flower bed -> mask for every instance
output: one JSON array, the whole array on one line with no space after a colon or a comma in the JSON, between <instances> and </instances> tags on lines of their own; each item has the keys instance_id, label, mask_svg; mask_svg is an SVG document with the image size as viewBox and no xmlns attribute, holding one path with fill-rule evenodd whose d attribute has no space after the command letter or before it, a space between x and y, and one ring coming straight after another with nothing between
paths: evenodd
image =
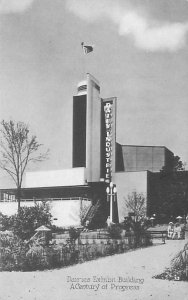
<instances>
[{"instance_id":1,"label":"flower bed","mask_svg":"<svg viewBox=\"0 0 188 300\"><path fill-rule=\"evenodd\" d=\"M106 256L125 252L128 250L138 247L144 247L150 245L150 242L147 236L142 236L139 244L135 242L135 237L133 234L123 239L106 239L105 241L100 239L93 239L89 242L88 240L79 240L76 242L73 240L68 240L66 245L43 245L34 243L30 244L21 240L17 236L4 234L0 236L0 271L29 271L49 269L66 266Z\"/></svg>"},{"instance_id":2,"label":"flower bed","mask_svg":"<svg viewBox=\"0 0 188 300\"><path fill-rule=\"evenodd\" d=\"M188 277L186 277L185 271L180 268L174 269L167 268L164 273L155 276L152 278L160 279L176 281L188 281Z\"/></svg>"},{"instance_id":3,"label":"flower bed","mask_svg":"<svg viewBox=\"0 0 188 300\"><path fill-rule=\"evenodd\" d=\"M184 247L184 249L177 254L172 260L171 263L171 267L166 269L163 273L155 276L152 278L161 279L171 280L180 281L188 281L188 274L186 274L186 270L188 267L188 242Z\"/></svg>"}]
</instances>

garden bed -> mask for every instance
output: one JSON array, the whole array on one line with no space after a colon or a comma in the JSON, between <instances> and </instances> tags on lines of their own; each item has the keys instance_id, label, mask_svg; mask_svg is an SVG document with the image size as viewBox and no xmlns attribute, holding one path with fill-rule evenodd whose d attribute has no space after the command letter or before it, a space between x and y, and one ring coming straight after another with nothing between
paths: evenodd
<instances>
[{"instance_id":1,"label":"garden bed","mask_svg":"<svg viewBox=\"0 0 188 300\"><path fill-rule=\"evenodd\" d=\"M27 242L21 241L17 236L2 234L0 242L0 271L29 271L51 269L67 266L78 263L80 263L98 258L120 253L123 253L129 250L141 247L145 247L151 244L147 235L140 238L138 242L133 234L123 239L105 239L105 243L103 239L82 240L82 239L76 242L73 240L68 240L66 245L52 245L28 244Z\"/></svg>"},{"instance_id":2,"label":"garden bed","mask_svg":"<svg viewBox=\"0 0 188 300\"><path fill-rule=\"evenodd\" d=\"M181 281L188 281L188 271L187 273L188 267L188 242L181 251L177 253L173 259L172 259L170 268L166 268L164 272L160 274L153 277L153 278L160 279L168 280Z\"/></svg>"},{"instance_id":3,"label":"garden bed","mask_svg":"<svg viewBox=\"0 0 188 300\"><path fill-rule=\"evenodd\" d=\"M184 272L181 268L179 269L173 269L167 268L164 272L160 274L153 277L153 278L158 279L168 280L173 281L188 281L188 277L186 277L185 270Z\"/></svg>"}]
</instances>

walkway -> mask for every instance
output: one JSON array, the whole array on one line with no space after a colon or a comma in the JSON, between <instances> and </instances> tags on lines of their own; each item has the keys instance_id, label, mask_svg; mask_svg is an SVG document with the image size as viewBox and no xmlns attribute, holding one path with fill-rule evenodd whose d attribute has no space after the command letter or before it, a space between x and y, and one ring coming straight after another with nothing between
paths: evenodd
<instances>
[{"instance_id":1,"label":"walkway","mask_svg":"<svg viewBox=\"0 0 188 300\"><path fill-rule=\"evenodd\" d=\"M149 299L154 300L167 300L165 299L175 300L179 299L184 300L188 299L188 283L156 279L152 279L152 276L163 272L164 268L169 266L171 258L180 250L184 247L185 241L174 241L169 241L165 244L159 244L155 246L126 253L103 258L66 268L52 271L23 273L9 272L0 273L0 300L79 300L84 299L95 300L101 299L110 300L112 299L145 300Z\"/></svg>"}]
</instances>

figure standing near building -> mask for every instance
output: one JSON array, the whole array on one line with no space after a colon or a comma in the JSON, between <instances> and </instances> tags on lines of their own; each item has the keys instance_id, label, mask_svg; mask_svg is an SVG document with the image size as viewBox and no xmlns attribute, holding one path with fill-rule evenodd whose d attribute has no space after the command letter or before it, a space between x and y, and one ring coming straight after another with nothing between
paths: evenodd
<instances>
[{"instance_id":1,"label":"figure standing near building","mask_svg":"<svg viewBox=\"0 0 188 300\"><path fill-rule=\"evenodd\" d=\"M174 228L173 239L177 238L176 237L176 235L179 240L181 237L181 227L179 223L176 223Z\"/></svg>"},{"instance_id":2,"label":"figure standing near building","mask_svg":"<svg viewBox=\"0 0 188 300\"><path fill-rule=\"evenodd\" d=\"M186 220L186 224L188 224L188 215L187 213Z\"/></svg>"},{"instance_id":3,"label":"figure standing near building","mask_svg":"<svg viewBox=\"0 0 188 300\"><path fill-rule=\"evenodd\" d=\"M90 224L89 220L86 220L85 225L83 232L88 232L89 230L89 222Z\"/></svg>"},{"instance_id":4,"label":"figure standing near building","mask_svg":"<svg viewBox=\"0 0 188 300\"><path fill-rule=\"evenodd\" d=\"M107 221L107 227L109 228L111 224L110 216L108 216L106 223Z\"/></svg>"},{"instance_id":5,"label":"figure standing near building","mask_svg":"<svg viewBox=\"0 0 188 300\"><path fill-rule=\"evenodd\" d=\"M169 222L168 229L167 227L168 237L170 239L172 239L174 232L174 226L173 222Z\"/></svg>"}]
</instances>

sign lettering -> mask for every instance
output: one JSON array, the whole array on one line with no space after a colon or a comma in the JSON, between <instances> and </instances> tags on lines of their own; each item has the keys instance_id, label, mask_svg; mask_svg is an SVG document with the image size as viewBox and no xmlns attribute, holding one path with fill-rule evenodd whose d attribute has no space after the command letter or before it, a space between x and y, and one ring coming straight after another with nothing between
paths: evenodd
<instances>
[{"instance_id":1,"label":"sign lettering","mask_svg":"<svg viewBox=\"0 0 188 300\"><path fill-rule=\"evenodd\" d=\"M106 102L104 106L105 122L105 180L106 182L110 182L112 173L112 122L112 115L113 117L112 105L110 102Z\"/></svg>"}]
</instances>

